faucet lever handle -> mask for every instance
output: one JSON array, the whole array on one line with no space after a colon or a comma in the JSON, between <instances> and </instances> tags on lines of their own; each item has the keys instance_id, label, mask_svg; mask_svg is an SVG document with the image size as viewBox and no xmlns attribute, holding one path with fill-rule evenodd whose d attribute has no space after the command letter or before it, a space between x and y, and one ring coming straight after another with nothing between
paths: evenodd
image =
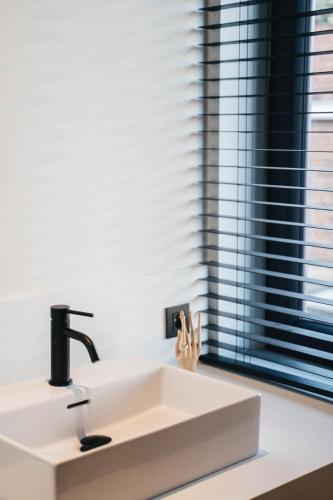
<instances>
[{"instance_id":1,"label":"faucet lever handle","mask_svg":"<svg viewBox=\"0 0 333 500\"><path fill-rule=\"evenodd\" d=\"M74 310L69 310L67 311L69 314L76 315L90 317L94 317L94 314L87 312L78 311Z\"/></svg>"}]
</instances>

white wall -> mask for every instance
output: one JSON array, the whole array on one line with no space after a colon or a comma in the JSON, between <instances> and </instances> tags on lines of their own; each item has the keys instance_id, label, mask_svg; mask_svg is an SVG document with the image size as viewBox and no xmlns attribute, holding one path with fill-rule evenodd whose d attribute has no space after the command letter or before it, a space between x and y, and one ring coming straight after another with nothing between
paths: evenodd
<instances>
[{"instance_id":1,"label":"white wall","mask_svg":"<svg viewBox=\"0 0 333 500\"><path fill-rule=\"evenodd\" d=\"M72 318L72 326L91 334L102 358L130 354L143 354L168 360L173 358L173 341L164 341L164 307L194 300L202 289L199 245L200 211L200 155L199 120L196 115L200 110L197 60L201 57L197 44L200 40L198 7L200 0L124 0L120 2L104 0L0 0L0 170L0 225L1 229L0 266L0 384L49 372L49 305L68 302L73 308L94 311L95 319ZM72 342L73 364L88 362L87 352Z\"/></svg>"}]
</instances>

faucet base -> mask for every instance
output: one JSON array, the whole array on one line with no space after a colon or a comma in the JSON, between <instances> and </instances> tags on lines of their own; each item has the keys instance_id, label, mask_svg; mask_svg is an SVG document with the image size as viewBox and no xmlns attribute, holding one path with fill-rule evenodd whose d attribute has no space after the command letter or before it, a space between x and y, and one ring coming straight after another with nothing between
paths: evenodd
<instances>
[{"instance_id":1,"label":"faucet base","mask_svg":"<svg viewBox=\"0 0 333 500\"><path fill-rule=\"evenodd\" d=\"M50 379L49 382L48 380L49 385L61 387L59 386L67 386L72 384L73 383L72 379L69 379L68 381L60 383L54 382L54 381Z\"/></svg>"}]
</instances>

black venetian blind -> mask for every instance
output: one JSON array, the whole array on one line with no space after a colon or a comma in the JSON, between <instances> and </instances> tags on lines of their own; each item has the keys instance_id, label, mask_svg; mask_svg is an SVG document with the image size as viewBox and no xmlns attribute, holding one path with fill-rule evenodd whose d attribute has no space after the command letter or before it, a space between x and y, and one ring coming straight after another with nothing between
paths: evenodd
<instances>
[{"instance_id":1,"label":"black venetian blind","mask_svg":"<svg viewBox=\"0 0 333 500\"><path fill-rule=\"evenodd\" d=\"M244 372L328 399L333 397L333 100L333 2L329 0L254 0L219 3L207 0L202 10L203 66L203 262L208 268L208 307L206 311L207 351L200 359L204 362Z\"/></svg>"}]
</instances>

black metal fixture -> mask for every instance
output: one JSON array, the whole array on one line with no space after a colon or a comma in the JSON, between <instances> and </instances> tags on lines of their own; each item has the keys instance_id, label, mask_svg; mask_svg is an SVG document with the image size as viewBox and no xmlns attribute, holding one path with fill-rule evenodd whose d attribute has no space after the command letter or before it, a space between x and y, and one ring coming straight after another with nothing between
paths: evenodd
<instances>
[{"instance_id":1,"label":"black metal fixture","mask_svg":"<svg viewBox=\"0 0 333 500\"><path fill-rule=\"evenodd\" d=\"M166 319L166 338L172 338L177 336L177 329L181 329L180 316L180 311L184 311L185 316L186 318L187 328L189 327L188 323L189 313L189 303L171 307L165 309Z\"/></svg>"},{"instance_id":2,"label":"black metal fixture","mask_svg":"<svg viewBox=\"0 0 333 500\"><path fill-rule=\"evenodd\" d=\"M80 451L83 452L89 451L97 447L99 447L108 444L112 441L112 438L108 436L102 435L90 435L81 439L80 442L82 446L80 447Z\"/></svg>"},{"instance_id":3,"label":"black metal fixture","mask_svg":"<svg viewBox=\"0 0 333 500\"><path fill-rule=\"evenodd\" d=\"M69 314L82 316L93 317L94 314L72 310L71 311L68 305L54 305L50 307L51 317L51 377L48 384L55 386L65 386L70 385L72 381L69 375L70 369L70 339L78 340L84 344L87 349L92 362L100 361L96 349L92 340L86 335L70 328L70 323Z\"/></svg>"},{"instance_id":4,"label":"black metal fixture","mask_svg":"<svg viewBox=\"0 0 333 500\"><path fill-rule=\"evenodd\" d=\"M68 409L77 408L75 407L86 405L90 403L89 399L85 399L87 400L83 400L75 403L72 403L68 405L67 406Z\"/></svg>"}]
</instances>

